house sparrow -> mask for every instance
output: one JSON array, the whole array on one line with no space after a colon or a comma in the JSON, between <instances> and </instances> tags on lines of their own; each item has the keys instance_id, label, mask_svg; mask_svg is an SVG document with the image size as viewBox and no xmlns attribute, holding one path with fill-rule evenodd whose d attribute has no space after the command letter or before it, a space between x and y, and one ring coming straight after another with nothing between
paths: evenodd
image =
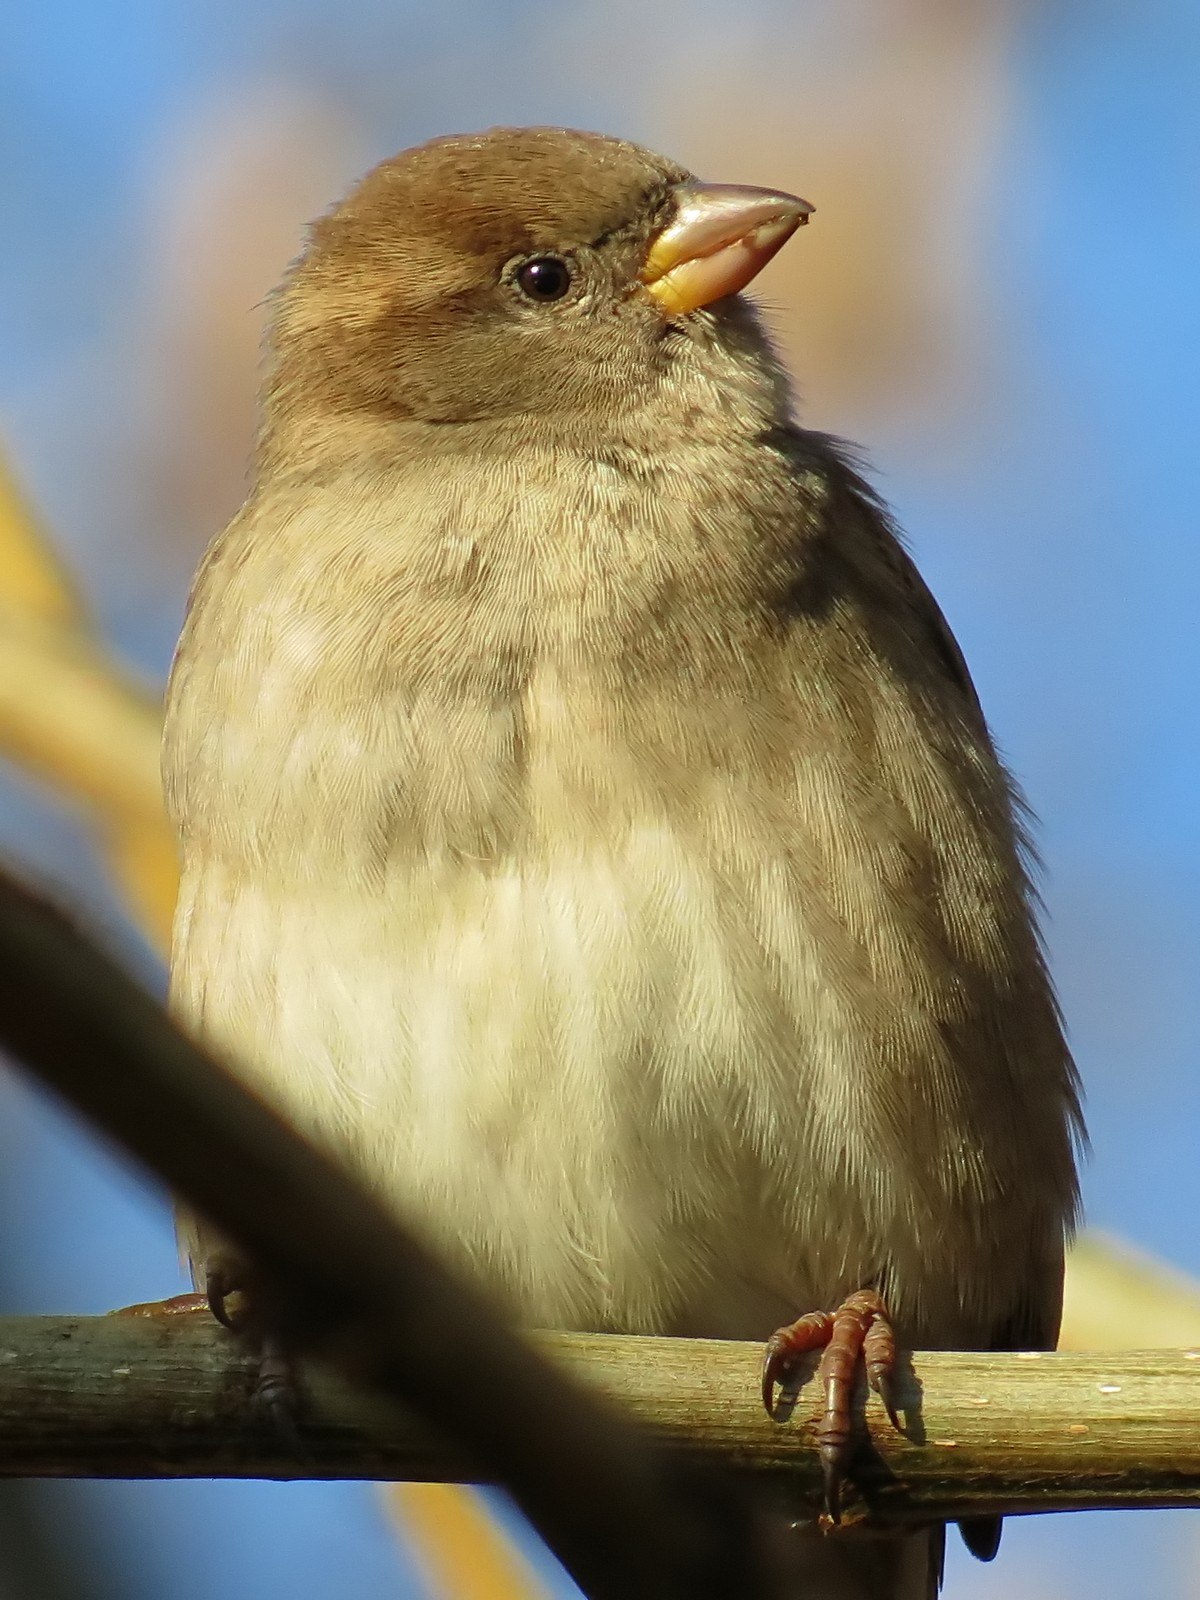
<instances>
[{"instance_id":1,"label":"house sparrow","mask_svg":"<svg viewBox=\"0 0 1200 1600\"><path fill-rule=\"evenodd\" d=\"M530 1326L742 1338L768 1337L767 1402L801 1350L827 1343L825 1456L833 1511L846 1458L847 1386L861 1354L886 1399L890 1347L1052 1347L1059 1320L1064 1240L1076 1210L1077 1085L1034 925L1020 813L956 644L877 498L837 443L797 426L784 370L742 289L812 209L786 193L698 183L682 167L627 142L537 127L442 139L383 162L320 222L274 302L254 488L201 565L171 678L165 744L166 791L184 858L171 973L174 1009L444 1254L486 1283ZM937 1590L941 1528L863 1539L796 1533L797 1594L918 1600ZM198 1281L223 1294L230 1267L220 1243L195 1222L184 1233ZM999 1525L970 1525L969 1543L989 1554Z\"/></svg>"}]
</instances>

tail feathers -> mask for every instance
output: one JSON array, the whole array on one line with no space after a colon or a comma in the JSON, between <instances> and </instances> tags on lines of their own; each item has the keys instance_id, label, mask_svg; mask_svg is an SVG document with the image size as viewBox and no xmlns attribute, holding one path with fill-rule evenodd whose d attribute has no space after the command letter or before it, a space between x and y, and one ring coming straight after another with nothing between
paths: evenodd
<instances>
[{"instance_id":1,"label":"tail feathers","mask_svg":"<svg viewBox=\"0 0 1200 1600\"><path fill-rule=\"evenodd\" d=\"M999 1547L1003 1523L999 1517L977 1517L961 1520L958 1525L963 1540L971 1554L981 1561L988 1562L994 1559Z\"/></svg>"},{"instance_id":2,"label":"tail feathers","mask_svg":"<svg viewBox=\"0 0 1200 1600\"><path fill-rule=\"evenodd\" d=\"M945 1536L944 1526L925 1527L907 1532L852 1530L824 1533L811 1524L792 1524L779 1531L779 1539L772 1541L778 1556L772 1563L778 1578L776 1592L788 1600L936 1600L941 1583Z\"/></svg>"}]
</instances>

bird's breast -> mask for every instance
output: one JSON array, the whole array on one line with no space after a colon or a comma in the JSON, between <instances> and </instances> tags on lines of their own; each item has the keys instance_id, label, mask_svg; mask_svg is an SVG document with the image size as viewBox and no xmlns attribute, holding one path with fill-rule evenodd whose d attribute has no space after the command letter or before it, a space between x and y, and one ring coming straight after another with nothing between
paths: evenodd
<instances>
[{"instance_id":1,"label":"bird's breast","mask_svg":"<svg viewBox=\"0 0 1200 1600\"><path fill-rule=\"evenodd\" d=\"M843 619L819 619L785 642L718 585L681 581L702 543L700 524L638 568L615 512L593 540L490 571L473 540L397 567L376 517L364 521L336 571L296 542L316 514L307 502L274 555L268 542L231 568L221 607L200 591L190 626L206 631L203 652L182 648L172 693L167 780L186 855L172 978L175 1003L320 1138L350 1157L381 1195L511 1295L526 1318L563 1326L670 1328L701 1302L826 1303L890 1266L914 1283L952 1282L969 1261L987 1326L990 1270L976 1248L988 1210L1012 1193L1010 1151L984 1132L1012 1091L1010 1063L995 1052L1011 992L1002 860L914 701L882 681L867 694L855 639L850 674L834 679ZM951 1040L980 1058L974 1077L957 1070ZM723 1326L729 1332L769 1331L768 1317Z\"/></svg>"},{"instance_id":2,"label":"bird's breast","mask_svg":"<svg viewBox=\"0 0 1200 1600\"><path fill-rule=\"evenodd\" d=\"M539 861L467 862L447 857L393 865L369 892L337 883L247 882L214 864L185 876L174 998L207 1034L228 1047L304 1127L354 1161L384 1199L508 1293L528 1319L558 1325L665 1328L718 1277L728 1300L795 1281L796 1265L763 1264L779 1253L779 1235L760 1226L771 1183L767 1152L790 1145L794 1170L796 1108L794 1073L770 1043L778 1009L762 964L750 960L734 929L740 914L667 827L648 824L602 847L582 833Z\"/></svg>"}]
</instances>

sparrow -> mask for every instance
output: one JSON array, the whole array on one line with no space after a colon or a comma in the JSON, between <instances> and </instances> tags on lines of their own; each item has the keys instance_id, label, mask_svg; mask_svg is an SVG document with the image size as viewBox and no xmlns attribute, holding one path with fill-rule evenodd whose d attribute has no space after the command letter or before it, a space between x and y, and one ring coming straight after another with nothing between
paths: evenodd
<instances>
[{"instance_id":1,"label":"sparrow","mask_svg":"<svg viewBox=\"0 0 1200 1600\"><path fill-rule=\"evenodd\" d=\"M889 1405L893 1347L1052 1348L1059 1324L1064 1248L1077 1208L1078 1087L1036 927L1022 804L995 750L960 650L879 500L842 444L797 424L787 374L743 289L813 209L783 191L701 182L677 164L625 141L553 127L442 138L382 162L319 222L273 302L252 490L198 572L169 684L164 783L183 858L170 980L173 1009L312 1138L350 1164L383 1202L530 1326L767 1340L767 1407L809 1350L821 1349L828 1408L819 1436L833 1518L850 1452L848 1394L861 1362ZM824 1538L809 1524L794 1533L795 1593L849 1600L927 1600L939 1585L943 1528ZM182 1235L198 1283L219 1303L237 1269L204 1222L185 1218ZM963 1525L976 1553L994 1554L998 1523Z\"/></svg>"}]
</instances>

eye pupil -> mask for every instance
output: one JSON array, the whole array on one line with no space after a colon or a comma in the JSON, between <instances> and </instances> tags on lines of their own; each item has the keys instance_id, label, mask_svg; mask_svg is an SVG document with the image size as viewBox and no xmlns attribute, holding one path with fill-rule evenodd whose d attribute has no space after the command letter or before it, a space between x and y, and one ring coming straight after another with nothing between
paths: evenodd
<instances>
[{"instance_id":1,"label":"eye pupil","mask_svg":"<svg viewBox=\"0 0 1200 1600\"><path fill-rule=\"evenodd\" d=\"M560 299L570 290L571 276L567 263L556 257L547 256L526 261L516 272L516 282L521 291L532 300L545 303Z\"/></svg>"}]
</instances>

